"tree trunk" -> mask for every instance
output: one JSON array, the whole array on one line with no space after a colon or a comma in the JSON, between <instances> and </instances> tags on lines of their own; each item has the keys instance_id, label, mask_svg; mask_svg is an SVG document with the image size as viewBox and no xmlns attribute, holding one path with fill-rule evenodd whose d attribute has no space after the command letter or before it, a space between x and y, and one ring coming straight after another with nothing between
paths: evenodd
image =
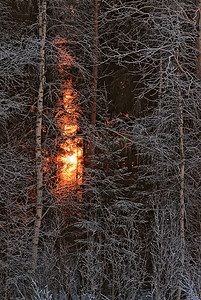
<instances>
[{"instance_id":1,"label":"tree trunk","mask_svg":"<svg viewBox=\"0 0 201 300\"><path fill-rule=\"evenodd\" d=\"M201 80L201 0L196 0L198 14L197 17L198 32L197 47L198 54L197 61L197 74L200 80ZM198 212L199 228L198 230L201 232L201 226L200 209ZM199 119L199 115L197 111L197 119ZM199 287L200 298L201 296L201 291ZM199 250L199 253L201 253L201 245Z\"/></svg>"},{"instance_id":2,"label":"tree trunk","mask_svg":"<svg viewBox=\"0 0 201 300\"><path fill-rule=\"evenodd\" d=\"M90 148L91 150L91 168L94 168L95 147L95 131L96 117L97 97L97 90L98 70L98 0L94 0L94 44L93 63L93 100L91 108L91 115L92 135L92 139Z\"/></svg>"},{"instance_id":3,"label":"tree trunk","mask_svg":"<svg viewBox=\"0 0 201 300\"><path fill-rule=\"evenodd\" d=\"M181 250L181 259L182 271L184 267L185 249L185 228L184 224L185 220L185 210L184 191L184 185L185 165L184 146L184 141L183 122L183 108L180 91L179 89L179 107L180 127L180 155L181 159L180 176L180 232L181 246L180 244ZM179 287L177 300L181 300L181 287ZM179 73L178 71L178 81L179 79ZM179 87L179 82L178 84L178 89Z\"/></svg>"},{"instance_id":4,"label":"tree trunk","mask_svg":"<svg viewBox=\"0 0 201 300\"><path fill-rule=\"evenodd\" d=\"M8 298L8 294L9 278L9 271L8 267L9 265L10 249L10 244L9 246L10 238L10 221L8 209L9 205L8 204L8 199L6 202L6 248L7 246L6 253L6 261L7 267L6 265L5 280L5 289L4 300L7 300Z\"/></svg>"},{"instance_id":5,"label":"tree trunk","mask_svg":"<svg viewBox=\"0 0 201 300\"><path fill-rule=\"evenodd\" d=\"M184 186L185 166L184 145L184 131L183 127L184 123L183 118L183 107L181 94L180 83L180 72L178 69L177 74L177 84L179 103L179 122L180 142L180 156L181 160L180 175L180 237L181 243L180 245L181 249L180 253L181 267L182 268L181 273L182 273L184 268L185 252L185 224L184 226L185 220L185 211L184 190ZM179 284L178 291L177 300L181 300L181 287ZM179 65L179 47L178 45L177 52L177 58L176 56L178 67Z\"/></svg>"},{"instance_id":6,"label":"tree trunk","mask_svg":"<svg viewBox=\"0 0 201 300\"><path fill-rule=\"evenodd\" d=\"M36 147L35 151L36 159L36 172L37 196L36 215L34 233L33 244L32 269L34 273L37 263L37 255L38 249L39 233L41 224L42 214L42 197L43 175L42 157L41 146L42 119L43 105L44 88L45 80L45 51L46 29L46 0L39 0L38 4L39 8L39 37L41 41L40 52L40 70L39 77L40 81L38 93L37 113L36 124Z\"/></svg>"},{"instance_id":7,"label":"tree trunk","mask_svg":"<svg viewBox=\"0 0 201 300\"><path fill-rule=\"evenodd\" d=\"M197 22L198 27L198 31L197 48L198 53L197 66L197 72L200 79L201 79L201 0L197 0L198 16L197 18L198 22L197 20L198 24Z\"/></svg>"}]
</instances>

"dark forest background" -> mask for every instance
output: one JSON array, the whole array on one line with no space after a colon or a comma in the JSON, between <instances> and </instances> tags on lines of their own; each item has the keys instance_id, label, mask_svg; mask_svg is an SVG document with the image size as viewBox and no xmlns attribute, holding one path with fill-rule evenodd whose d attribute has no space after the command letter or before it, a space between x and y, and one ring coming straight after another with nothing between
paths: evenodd
<instances>
[{"instance_id":1,"label":"dark forest background","mask_svg":"<svg viewBox=\"0 0 201 300\"><path fill-rule=\"evenodd\" d=\"M1 15L0 76L1 89L0 94L0 173L0 299L9 299L130 300L146 299L159 300L201 299L200 262L201 254L200 242L201 218L200 183L200 119L201 75L201 1L179 0L100 0L0 0ZM82 137L84 154L83 169L83 182L79 190L69 191L67 186L62 193L55 193L57 178L55 157L62 150L57 146L62 134L55 117L59 109L58 104L64 81L71 77L78 99L79 115L77 136ZM38 217L37 171L35 130L39 115L38 110L39 88L42 78L44 79L43 89L41 166L49 162L43 172L42 199L42 218ZM57 39L65 39L62 46L75 60L63 79L58 69L59 58ZM37 249L36 266L33 260L33 242L36 230L37 218L41 221ZM40 28L46 18L45 59L41 60L42 38ZM45 64L44 76L41 77L41 64ZM77 200L81 190L82 202Z\"/></svg>"}]
</instances>

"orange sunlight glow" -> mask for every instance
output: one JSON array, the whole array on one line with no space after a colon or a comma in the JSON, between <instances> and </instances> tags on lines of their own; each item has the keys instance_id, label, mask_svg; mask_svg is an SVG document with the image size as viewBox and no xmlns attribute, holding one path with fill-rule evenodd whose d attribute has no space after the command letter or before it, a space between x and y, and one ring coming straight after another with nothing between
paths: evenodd
<instances>
[{"instance_id":1,"label":"orange sunlight glow","mask_svg":"<svg viewBox=\"0 0 201 300\"><path fill-rule=\"evenodd\" d=\"M63 39L58 39L55 43L58 48L59 54L59 64L58 68L63 78L65 77L70 78L64 82L62 93L62 97L58 100L58 112L56 116L58 126L60 130L61 134L60 143L59 141L58 145L61 150L57 156L56 160L57 162L57 190L62 191L66 187L68 192L76 191L77 196L81 199L81 193L79 187L82 183L83 161L83 157L82 138L78 136L78 132L79 128L78 124L79 114L80 109L79 109L77 101L78 97L78 94L75 89L72 79L69 75L70 68L72 67L73 61L72 56L68 53L63 45L67 43L67 41Z\"/></svg>"}]
</instances>

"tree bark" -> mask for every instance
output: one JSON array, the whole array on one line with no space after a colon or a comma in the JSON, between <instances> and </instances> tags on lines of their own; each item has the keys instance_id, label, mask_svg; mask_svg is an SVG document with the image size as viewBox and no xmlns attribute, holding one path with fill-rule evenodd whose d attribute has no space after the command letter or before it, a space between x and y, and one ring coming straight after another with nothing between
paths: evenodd
<instances>
[{"instance_id":1,"label":"tree bark","mask_svg":"<svg viewBox=\"0 0 201 300\"><path fill-rule=\"evenodd\" d=\"M197 19L198 31L197 48L198 55L197 60L197 74L200 80L201 80L201 0L196 0L197 8ZM201 232L201 226L200 209L198 212L199 228L198 230ZM199 115L197 111L197 119L199 119ZM201 296L201 291L199 287L200 298ZM199 253L201 253L201 247L200 245L200 249Z\"/></svg>"},{"instance_id":2,"label":"tree bark","mask_svg":"<svg viewBox=\"0 0 201 300\"><path fill-rule=\"evenodd\" d=\"M197 48L198 53L197 66L197 72L200 79L201 79L201 0L197 0L196 3L197 1L198 14L197 19L198 31Z\"/></svg>"},{"instance_id":3,"label":"tree bark","mask_svg":"<svg viewBox=\"0 0 201 300\"><path fill-rule=\"evenodd\" d=\"M185 169L185 165L184 146L184 140L183 121L183 108L180 91L179 89L179 108L180 128L180 155L181 159L180 176L180 233L181 245L180 243L181 251L181 259L182 271L184 267L185 253L185 208L184 189L184 183ZM179 287L177 300L181 300L181 287ZM180 75L178 71L178 81ZM178 90L179 88L179 82L178 84Z\"/></svg>"},{"instance_id":4,"label":"tree bark","mask_svg":"<svg viewBox=\"0 0 201 300\"><path fill-rule=\"evenodd\" d=\"M94 168L95 148L95 132L96 118L97 98L97 91L98 71L98 0L94 0L94 42L93 61L93 100L91 108L91 120L92 130L92 134L91 149L91 168Z\"/></svg>"},{"instance_id":5,"label":"tree bark","mask_svg":"<svg viewBox=\"0 0 201 300\"><path fill-rule=\"evenodd\" d=\"M38 0L39 12L39 37L41 41L40 52L40 62L39 77L40 81L38 93L37 111L36 124L36 147L35 151L36 163L36 174L37 194L36 215L34 233L33 243L32 264L32 271L35 272L37 261L38 245L40 228L41 224L42 214L42 199L43 195L42 191L43 183L43 167L42 158L41 143L42 123L43 101L44 92L45 76L45 51L46 29L46 0Z\"/></svg>"},{"instance_id":6,"label":"tree bark","mask_svg":"<svg viewBox=\"0 0 201 300\"><path fill-rule=\"evenodd\" d=\"M179 102L179 122L180 142L180 156L181 160L180 175L180 239L181 243L180 245L181 249L180 254L181 265L182 269L181 272L182 274L184 268L185 252L185 207L184 190L184 186L185 166L184 143L184 128L183 111L183 107L181 94L180 83L180 72L178 69L177 74L177 86ZM178 289L177 300L181 300L181 286L179 285ZM177 52L177 56L176 58L178 66L179 66L179 46L178 44Z\"/></svg>"},{"instance_id":7,"label":"tree bark","mask_svg":"<svg viewBox=\"0 0 201 300\"><path fill-rule=\"evenodd\" d=\"M10 253L10 247L9 243L10 239L10 224L8 208L9 207L8 203L8 199L6 202L6 247L7 245L6 254L6 263L7 265L5 275L5 289L4 300L7 300L8 298L8 293L9 277L9 269L8 269Z\"/></svg>"}]
</instances>

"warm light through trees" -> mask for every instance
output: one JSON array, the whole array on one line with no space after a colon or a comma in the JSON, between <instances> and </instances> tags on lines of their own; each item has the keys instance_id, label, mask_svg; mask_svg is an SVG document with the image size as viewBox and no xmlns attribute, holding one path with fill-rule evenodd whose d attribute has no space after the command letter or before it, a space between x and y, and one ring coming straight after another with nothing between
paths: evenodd
<instances>
[{"instance_id":1,"label":"warm light through trees","mask_svg":"<svg viewBox=\"0 0 201 300\"><path fill-rule=\"evenodd\" d=\"M200 223L200 93L201 89L200 70L200 1L184 0L171 1L115 0L68 0L2 0L0 60L1 64L0 79L1 86L0 97L0 168L1 172L0 181L0 299L107 300L197 300L201 298L200 270Z\"/></svg>"}]
</instances>

